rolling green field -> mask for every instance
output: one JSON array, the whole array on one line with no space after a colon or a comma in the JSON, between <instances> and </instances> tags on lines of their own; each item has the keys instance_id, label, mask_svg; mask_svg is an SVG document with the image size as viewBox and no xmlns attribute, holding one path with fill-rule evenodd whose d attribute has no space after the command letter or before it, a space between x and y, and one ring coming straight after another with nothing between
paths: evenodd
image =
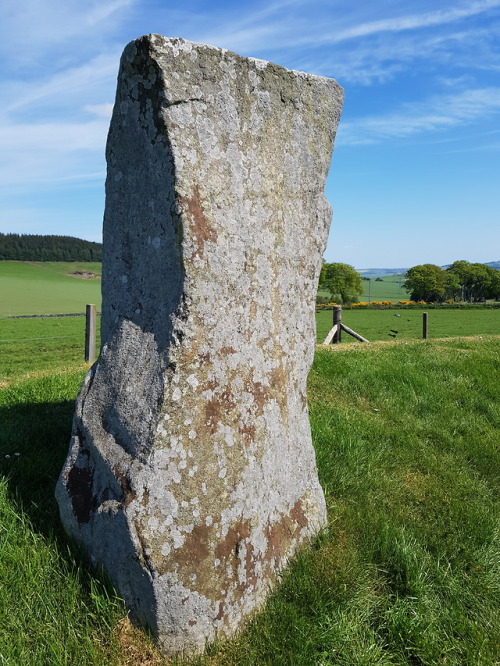
<instances>
[{"instance_id":1,"label":"rolling green field","mask_svg":"<svg viewBox=\"0 0 500 666\"><path fill-rule=\"evenodd\" d=\"M56 314L84 312L86 303L93 303L100 311L101 297L101 279L82 279L68 275L77 271L101 275L101 263L28 262L0 261L0 317L31 314Z\"/></svg>"},{"instance_id":2,"label":"rolling green field","mask_svg":"<svg viewBox=\"0 0 500 666\"><path fill-rule=\"evenodd\" d=\"M85 318L0 319L0 664L35 666L43 665L162 666L167 664L209 666L493 666L499 663L500 589L500 453L500 309L429 310L429 340L424 344L412 341L421 338L422 310L343 310L343 322L369 339L389 344L363 345L344 333L342 344L317 349L307 386L313 440L329 515L328 528L296 557L264 609L235 640L208 647L207 655L189 660L165 660L144 633L130 625L123 604L100 573L94 571L62 531L53 492L66 454L76 393L89 366L83 363ZM98 304L100 281L69 278L65 273L81 270L100 274L100 265L0 262L0 300L8 283L23 309L38 303L41 313L65 312L58 307L48 309L45 289L52 284L54 294L66 292L69 312L83 310L86 301ZM322 342L331 326L332 311L317 313L318 342ZM80 309L73 294L86 288ZM39 285L38 299L26 287Z\"/></svg>"},{"instance_id":3,"label":"rolling green field","mask_svg":"<svg viewBox=\"0 0 500 666\"><path fill-rule=\"evenodd\" d=\"M101 263L26 262L0 261L0 317L31 314L58 314L84 312L86 303L93 303L100 310L101 296L99 279L84 279L73 277L69 274L79 271L91 272L101 277ZM379 301L388 300L394 302L410 298L401 285L403 275L383 276L378 283L373 277L370 282L362 281L366 292L360 297L360 301ZM320 291L319 294L329 297L328 292Z\"/></svg>"},{"instance_id":4,"label":"rolling green field","mask_svg":"<svg viewBox=\"0 0 500 666\"><path fill-rule=\"evenodd\" d=\"M359 301L369 302L370 301L390 301L396 303L400 300L409 300L409 293L401 287L404 280L404 275L389 275L385 276L381 276L379 282L375 278L371 278L370 282L363 280L364 293L359 297ZM325 291L319 291L318 294L329 298L330 294Z\"/></svg>"},{"instance_id":5,"label":"rolling green field","mask_svg":"<svg viewBox=\"0 0 500 666\"><path fill-rule=\"evenodd\" d=\"M144 634L130 625L122 603L100 574L92 570L61 529L53 488L66 455L75 395L85 373L79 349L68 349L64 338L53 349L33 354L29 365L20 364L0 385L0 663L11 665L105 666L187 664L202 666L494 666L500 658L498 637L500 562L499 504L500 336L468 339L430 340L425 344L347 345L318 349L308 383L310 417L321 483L325 492L329 516L328 528L294 559L267 605L235 640L209 647L205 656L188 660L164 660Z\"/></svg>"}]
</instances>

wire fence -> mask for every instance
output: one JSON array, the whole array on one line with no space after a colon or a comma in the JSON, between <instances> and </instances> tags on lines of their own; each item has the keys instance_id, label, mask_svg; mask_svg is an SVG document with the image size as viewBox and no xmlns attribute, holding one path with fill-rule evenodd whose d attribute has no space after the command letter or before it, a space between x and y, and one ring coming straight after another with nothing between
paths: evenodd
<instances>
[{"instance_id":1,"label":"wire fence","mask_svg":"<svg viewBox=\"0 0 500 666\"><path fill-rule=\"evenodd\" d=\"M59 352L81 349L85 360L92 362L95 358L95 352L98 334L96 325L97 313L94 305L87 305L86 314L78 313L55 315L22 315L0 318L0 351L5 363L10 357L48 351Z\"/></svg>"}]
</instances>

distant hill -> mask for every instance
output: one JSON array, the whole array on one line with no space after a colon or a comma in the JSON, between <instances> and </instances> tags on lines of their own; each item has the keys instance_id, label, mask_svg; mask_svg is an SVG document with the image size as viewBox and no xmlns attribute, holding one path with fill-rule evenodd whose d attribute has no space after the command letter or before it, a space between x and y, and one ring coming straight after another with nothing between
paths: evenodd
<instances>
[{"instance_id":1,"label":"distant hill","mask_svg":"<svg viewBox=\"0 0 500 666\"><path fill-rule=\"evenodd\" d=\"M357 272L361 274L364 277L375 277L387 275L405 274L409 268L369 268L367 269L357 269Z\"/></svg>"},{"instance_id":2,"label":"distant hill","mask_svg":"<svg viewBox=\"0 0 500 666\"><path fill-rule=\"evenodd\" d=\"M74 262L102 262L102 244L68 236L49 235L11 234L0 234L0 260L29 261Z\"/></svg>"},{"instance_id":3,"label":"distant hill","mask_svg":"<svg viewBox=\"0 0 500 666\"><path fill-rule=\"evenodd\" d=\"M379 268L357 269L357 272L364 277L377 277L387 275L405 274L409 270L409 266L408 268ZM500 261L490 262L484 264L495 269L500 270ZM445 269L450 265L444 265L440 267Z\"/></svg>"}]
</instances>

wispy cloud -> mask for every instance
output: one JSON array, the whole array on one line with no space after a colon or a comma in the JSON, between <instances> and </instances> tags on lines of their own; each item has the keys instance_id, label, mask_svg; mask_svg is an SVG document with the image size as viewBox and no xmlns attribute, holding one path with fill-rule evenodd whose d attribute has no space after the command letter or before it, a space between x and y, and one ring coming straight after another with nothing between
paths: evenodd
<instances>
[{"instance_id":1,"label":"wispy cloud","mask_svg":"<svg viewBox=\"0 0 500 666\"><path fill-rule=\"evenodd\" d=\"M296 0L290 2L272 3L264 9L245 13L242 19L240 10L238 18L230 14L215 27L203 27L196 38L201 41L243 50L296 49L306 47L316 49L329 45L335 45L354 40L359 40L387 33L402 33L452 24L500 8L500 0L482 0L466 3L461 6L426 12L403 13L371 21L362 21L365 12L352 10L352 6L343 7L341 2L335 9L326 3L316 2L314 11L310 11L310 3ZM381 4L378 13L389 13L390 9ZM283 11L285 4L288 11Z\"/></svg>"},{"instance_id":2,"label":"wispy cloud","mask_svg":"<svg viewBox=\"0 0 500 666\"><path fill-rule=\"evenodd\" d=\"M14 186L83 181L96 178L103 179L104 171L104 149L109 123L109 118L98 118L84 123L49 123L6 125L0 126L0 188L6 190Z\"/></svg>"},{"instance_id":3,"label":"wispy cloud","mask_svg":"<svg viewBox=\"0 0 500 666\"><path fill-rule=\"evenodd\" d=\"M338 144L353 145L375 143L385 140L406 138L424 132L433 132L467 124L479 118L485 118L500 110L500 88L485 88L465 91L459 94L434 98L412 105L407 104L401 107L398 112L380 116L369 116L342 123L338 133Z\"/></svg>"},{"instance_id":4,"label":"wispy cloud","mask_svg":"<svg viewBox=\"0 0 500 666\"><path fill-rule=\"evenodd\" d=\"M361 37L388 32L401 32L451 23L479 14L494 8L500 7L500 0L485 0L480 2L474 2L468 6L445 10L440 10L419 14L413 14L363 23L335 33L327 34L320 38L322 43L333 44Z\"/></svg>"},{"instance_id":5,"label":"wispy cloud","mask_svg":"<svg viewBox=\"0 0 500 666\"><path fill-rule=\"evenodd\" d=\"M4 86L4 105L0 113L6 115L29 113L36 107L38 113L47 108L53 113L66 113L69 105L73 110L83 107L83 100L89 101L89 97L97 102L106 97L110 98L114 93L114 86L118 67L120 52L117 50L111 53L100 54L77 66L71 66L55 73L51 72L44 80L28 86L22 81L12 81Z\"/></svg>"},{"instance_id":6,"label":"wispy cloud","mask_svg":"<svg viewBox=\"0 0 500 666\"><path fill-rule=\"evenodd\" d=\"M415 63L421 69L428 62L432 69L439 67L448 73L451 67L457 74L453 78L458 79L460 70L467 70L470 81L472 72L494 67L496 62L500 68L500 57L496 51L494 44L490 44L490 32L485 28L469 29L465 31L450 31L443 33L400 35L393 35L390 40L379 35L367 41L363 40L353 48L329 49L325 57L318 63L317 54L313 51L308 51L299 64L300 68L310 70L316 67L322 75L334 77L345 83L368 85L392 80L398 73L414 69ZM443 78L440 73L436 78Z\"/></svg>"},{"instance_id":7,"label":"wispy cloud","mask_svg":"<svg viewBox=\"0 0 500 666\"><path fill-rule=\"evenodd\" d=\"M29 67L35 72L47 67L44 59L48 53L56 53L62 46L66 49L53 64L55 69L66 66L81 58L82 52L91 53L106 35L114 34L123 20L127 9L131 7L135 0L72 0L4 0L2 7L2 21L0 25L0 54L4 54L9 68L15 71L24 71L29 75ZM15 58L11 58L13 53L17 54Z\"/></svg>"}]
</instances>

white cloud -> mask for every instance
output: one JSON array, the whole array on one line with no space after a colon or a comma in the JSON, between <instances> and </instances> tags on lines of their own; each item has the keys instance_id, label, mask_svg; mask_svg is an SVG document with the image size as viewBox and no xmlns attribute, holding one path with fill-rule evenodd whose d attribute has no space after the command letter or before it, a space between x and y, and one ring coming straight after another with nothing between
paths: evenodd
<instances>
[{"instance_id":1,"label":"white cloud","mask_svg":"<svg viewBox=\"0 0 500 666\"><path fill-rule=\"evenodd\" d=\"M458 94L434 98L412 105L406 104L398 112L385 115L361 118L340 124L337 139L338 144L351 145L374 143L389 139L404 138L423 132L431 132L450 128L465 124L500 111L500 88L486 88L482 89L468 90Z\"/></svg>"},{"instance_id":2,"label":"white cloud","mask_svg":"<svg viewBox=\"0 0 500 666\"><path fill-rule=\"evenodd\" d=\"M109 123L108 119L100 118L86 123L52 123L5 125L0 128L0 187L5 190L17 186L23 187L29 184L76 182L95 179L104 180L104 149Z\"/></svg>"},{"instance_id":3,"label":"white cloud","mask_svg":"<svg viewBox=\"0 0 500 666\"><path fill-rule=\"evenodd\" d=\"M295 1L271 4L263 10L250 12L238 19L230 13L228 19L222 21L214 28L199 28L196 40L246 52L253 51L308 48L316 50L322 47L390 33L403 33L455 23L500 7L500 0L480 0L460 6L426 12L411 13L385 17L371 21L362 21L367 12L340 3L334 8L327 3L315 2L312 8L310 3ZM382 3L377 9L378 14L391 12L392 7L385 8ZM411 3L396 3L397 7L408 7ZM286 4L288 11L283 11Z\"/></svg>"},{"instance_id":4,"label":"white cloud","mask_svg":"<svg viewBox=\"0 0 500 666\"><path fill-rule=\"evenodd\" d=\"M84 110L99 117L107 119L108 121L111 117L114 105L109 103L110 104L90 105L85 105Z\"/></svg>"},{"instance_id":5,"label":"white cloud","mask_svg":"<svg viewBox=\"0 0 500 666\"><path fill-rule=\"evenodd\" d=\"M98 44L102 37L116 31L128 9L136 0L129 0L59 0L4 0L2 7L2 21L0 25L0 53L4 53L10 65L18 70L31 67L38 68L42 66L46 54L54 52L63 45L66 50L61 61L68 63L80 57L82 49L88 52ZM56 70L60 63L53 63ZM12 52L17 55L12 59Z\"/></svg>"},{"instance_id":6,"label":"white cloud","mask_svg":"<svg viewBox=\"0 0 500 666\"><path fill-rule=\"evenodd\" d=\"M115 85L120 53L116 52L100 54L76 67L69 67L46 76L45 81L33 81L29 86L24 82L12 81L4 88L4 104L2 114L20 113L24 111L30 111L34 108L51 108L51 114L68 107L81 108L84 99L97 99L101 96L109 97L114 94Z\"/></svg>"},{"instance_id":7,"label":"white cloud","mask_svg":"<svg viewBox=\"0 0 500 666\"><path fill-rule=\"evenodd\" d=\"M478 2L474 2L467 7L444 10L439 10L431 12L378 20L357 25L339 32L331 33L320 38L321 42L332 44L380 33L389 32L401 32L450 23L482 13L493 8L500 7L500 0L485 0Z\"/></svg>"}]
</instances>

